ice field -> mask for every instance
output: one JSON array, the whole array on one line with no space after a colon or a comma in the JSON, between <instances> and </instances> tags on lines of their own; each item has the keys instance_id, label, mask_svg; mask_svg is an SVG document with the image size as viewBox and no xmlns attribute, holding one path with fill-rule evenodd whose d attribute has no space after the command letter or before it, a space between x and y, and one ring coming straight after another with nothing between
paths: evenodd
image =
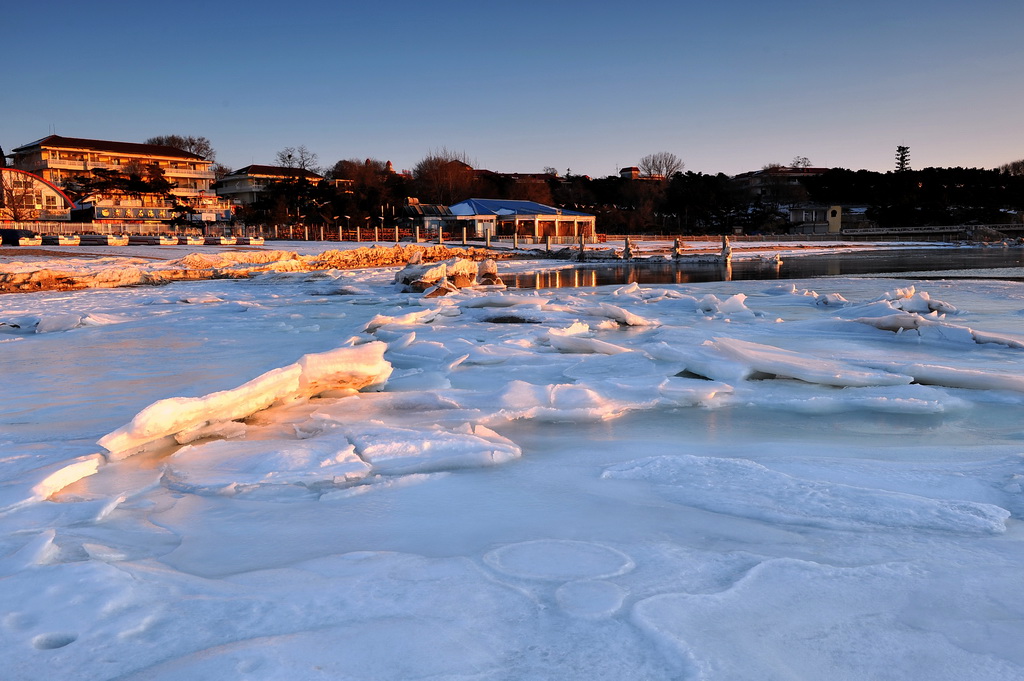
<instances>
[{"instance_id":1,"label":"ice field","mask_svg":"<svg viewBox=\"0 0 1024 681\"><path fill-rule=\"evenodd\" d=\"M529 290L467 289L437 299L398 290L392 269L268 273L247 279L182 282L166 286L0 295L0 645L3 679L194 681L198 679L479 680L849 680L1010 681L1024 677L1024 286L1009 280L845 278Z\"/></svg>"}]
</instances>

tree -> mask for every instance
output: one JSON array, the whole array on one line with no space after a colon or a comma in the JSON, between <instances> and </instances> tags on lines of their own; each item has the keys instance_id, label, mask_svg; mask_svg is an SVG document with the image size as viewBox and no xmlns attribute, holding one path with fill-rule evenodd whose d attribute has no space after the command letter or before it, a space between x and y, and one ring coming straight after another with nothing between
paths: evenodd
<instances>
[{"instance_id":1,"label":"tree","mask_svg":"<svg viewBox=\"0 0 1024 681\"><path fill-rule=\"evenodd\" d=\"M795 156L790 165L792 168L799 169L805 169L811 166L811 161L807 157L803 156Z\"/></svg>"},{"instance_id":2,"label":"tree","mask_svg":"<svg viewBox=\"0 0 1024 681\"><path fill-rule=\"evenodd\" d=\"M156 163L144 164L136 161L125 165L119 170L100 168L93 168L90 175L81 175L70 178L65 183L65 189L76 197L82 203L98 195L125 196L137 198L145 194L157 194L169 200L171 196L170 191L176 186L165 178L164 171Z\"/></svg>"},{"instance_id":3,"label":"tree","mask_svg":"<svg viewBox=\"0 0 1024 681\"><path fill-rule=\"evenodd\" d=\"M1013 176L1024 176L1024 159L1020 159L1000 166L997 170L1005 174Z\"/></svg>"},{"instance_id":4,"label":"tree","mask_svg":"<svg viewBox=\"0 0 1024 681\"><path fill-rule=\"evenodd\" d=\"M400 212L400 205L410 193L409 181L407 176L393 172L387 162L372 158L363 160L349 159L338 161L327 175L332 179L348 181L340 186L340 190L333 202L335 215L349 216L349 221L359 224L368 217L377 220L385 219L381 226L388 226Z\"/></svg>"},{"instance_id":5,"label":"tree","mask_svg":"<svg viewBox=\"0 0 1024 681\"><path fill-rule=\"evenodd\" d=\"M275 157L276 165L280 167L293 168L304 170L318 174L322 171L317 165L318 155L303 145L296 147L287 147L278 152Z\"/></svg>"},{"instance_id":6,"label":"tree","mask_svg":"<svg viewBox=\"0 0 1024 681\"><path fill-rule=\"evenodd\" d=\"M35 209L37 203L36 196L36 188L32 180L21 173L0 171L0 215L16 222L25 220L34 219L38 215Z\"/></svg>"},{"instance_id":7,"label":"tree","mask_svg":"<svg viewBox=\"0 0 1024 681\"><path fill-rule=\"evenodd\" d=\"M456 152L444 148L432 152L417 163L413 170L413 178L418 195L427 203L450 205L472 197L477 185L476 176L465 152Z\"/></svg>"},{"instance_id":8,"label":"tree","mask_svg":"<svg viewBox=\"0 0 1024 681\"><path fill-rule=\"evenodd\" d=\"M214 174L216 180L219 180L228 175L232 172L232 168L223 164L214 162L210 167L210 169Z\"/></svg>"},{"instance_id":9,"label":"tree","mask_svg":"<svg viewBox=\"0 0 1024 681\"><path fill-rule=\"evenodd\" d=\"M896 151L896 172L905 172L910 170L909 159L909 146L899 145Z\"/></svg>"},{"instance_id":10,"label":"tree","mask_svg":"<svg viewBox=\"0 0 1024 681\"><path fill-rule=\"evenodd\" d=\"M647 155L640 159L638 166L642 175L649 177L660 177L663 179L669 179L676 173L682 171L685 165L675 154L665 151Z\"/></svg>"},{"instance_id":11,"label":"tree","mask_svg":"<svg viewBox=\"0 0 1024 681\"><path fill-rule=\"evenodd\" d=\"M166 146L172 147L186 152L195 154L211 162L215 160L216 153L212 146L211 142L205 137L170 135L152 137L146 140L146 144Z\"/></svg>"}]
</instances>

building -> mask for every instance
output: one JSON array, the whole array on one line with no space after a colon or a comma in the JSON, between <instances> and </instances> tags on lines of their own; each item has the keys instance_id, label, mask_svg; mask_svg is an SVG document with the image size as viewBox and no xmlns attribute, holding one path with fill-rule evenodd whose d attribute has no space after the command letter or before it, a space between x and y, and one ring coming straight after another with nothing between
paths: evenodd
<instances>
[{"instance_id":1,"label":"building","mask_svg":"<svg viewBox=\"0 0 1024 681\"><path fill-rule=\"evenodd\" d=\"M773 166L769 166L760 170L743 173L732 177L733 184L744 193L749 201L763 201L788 204L807 200L807 194L801 181L805 178L827 173L828 168Z\"/></svg>"},{"instance_id":2,"label":"building","mask_svg":"<svg viewBox=\"0 0 1024 681\"><path fill-rule=\"evenodd\" d=\"M869 228L876 226L866 218L867 206L841 206L837 205L827 206L816 204L800 204L789 208L789 220L792 225L790 233L795 234L827 234L838 235L845 230Z\"/></svg>"},{"instance_id":3,"label":"building","mask_svg":"<svg viewBox=\"0 0 1024 681\"><path fill-rule=\"evenodd\" d=\"M515 235L526 242L540 243L550 237L554 243L574 242L582 235L590 241L596 235L594 215L561 209L530 201L494 199L468 199L449 207L460 227L465 226L469 235L479 239L488 236L511 237Z\"/></svg>"},{"instance_id":4,"label":"building","mask_svg":"<svg viewBox=\"0 0 1024 681\"><path fill-rule=\"evenodd\" d=\"M305 169L262 165L249 165L229 173L216 182L213 186L217 195L226 199L237 205L250 205L256 202L269 184L277 182L304 180L317 184L323 180L322 176Z\"/></svg>"},{"instance_id":5,"label":"building","mask_svg":"<svg viewBox=\"0 0 1024 681\"><path fill-rule=\"evenodd\" d=\"M207 222L226 221L231 218L231 203L217 197L212 190L214 175L211 162L198 155L168 146L50 136L14 149L12 155L14 167L36 175L52 185L67 189L79 177L92 177L94 169L124 173L155 167L172 186L167 193L138 193L114 192L80 196L75 205L84 211L83 217L98 221L167 222L181 216L181 206L187 207L186 212L191 219Z\"/></svg>"},{"instance_id":6,"label":"building","mask_svg":"<svg viewBox=\"0 0 1024 681\"><path fill-rule=\"evenodd\" d=\"M69 221L74 202L58 187L38 176L16 168L0 167L0 221L22 222L29 221Z\"/></svg>"},{"instance_id":7,"label":"building","mask_svg":"<svg viewBox=\"0 0 1024 681\"><path fill-rule=\"evenodd\" d=\"M448 207L440 204L429 204L421 203L418 199L409 197L407 201L404 210L405 215L412 230L419 230L420 235L428 235L432 236L438 234L439 230L450 233L454 233L456 229L461 229L462 224L458 223L456 218ZM475 232L467 229L467 236L475 236Z\"/></svg>"}]
</instances>

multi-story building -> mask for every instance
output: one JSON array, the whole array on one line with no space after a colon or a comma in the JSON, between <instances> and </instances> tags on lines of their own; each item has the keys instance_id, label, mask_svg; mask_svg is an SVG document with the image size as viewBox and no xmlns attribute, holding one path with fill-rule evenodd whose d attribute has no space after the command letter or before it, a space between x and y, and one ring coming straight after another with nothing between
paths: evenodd
<instances>
[{"instance_id":1,"label":"multi-story building","mask_svg":"<svg viewBox=\"0 0 1024 681\"><path fill-rule=\"evenodd\" d=\"M215 178L211 162L195 154L168 146L50 136L14 149L12 155L14 167L30 172L59 187L67 187L78 177L89 177L95 168L123 172L133 168L157 166L172 186L168 194L128 194L123 192L83 196L76 206L81 209L90 209L94 220L158 222L171 220L181 213L174 205L186 206L190 218L207 222L230 220L231 203L218 197L211 188Z\"/></svg>"},{"instance_id":2,"label":"multi-story building","mask_svg":"<svg viewBox=\"0 0 1024 681\"><path fill-rule=\"evenodd\" d=\"M323 180L322 176L305 169L262 165L250 165L238 169L226 175L214 184L214 188L218 196L223 197L233 202L237 205L249 205L255 203L269 183L304 180L316 185Z\"/></svg>"},{"instance_id":3,"label":"multi-story building","mask_svg":"<svg viewBox=\"0 0 1024 681\"><path fill-rule=\"evenodd\" d=\"M732 177L733 184L750 200L767 200L779 203L790 204L807 200L807 193L802 184L803 179L825 173L829 169L814 167L794 167L771 165L760 170L743 173Z\"/></svg>"}]
</instances>

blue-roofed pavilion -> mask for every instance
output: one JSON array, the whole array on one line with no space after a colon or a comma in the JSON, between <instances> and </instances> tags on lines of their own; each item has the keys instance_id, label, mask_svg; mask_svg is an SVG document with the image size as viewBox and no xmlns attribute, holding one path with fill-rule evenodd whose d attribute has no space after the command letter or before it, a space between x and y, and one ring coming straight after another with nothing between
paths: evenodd
<instances>
[{"instance_id":1,"label":"blue-roofed pavilion","mask_svg":"<svg viewBox=\"0 0 1024 681\"><path fill-rule=\"evenodd\" d=\"M467 224L467 231L479 238L488 234L508 238L516 234L521 241L539 243L550 237L553 243L568 243L577 241L582 234L587 241L593 240L595 233L595 215L548 206L532 201L501 199L486 199L472 198L450 206L451 212L460 223Z\"/></svg>"}]
</instances>

